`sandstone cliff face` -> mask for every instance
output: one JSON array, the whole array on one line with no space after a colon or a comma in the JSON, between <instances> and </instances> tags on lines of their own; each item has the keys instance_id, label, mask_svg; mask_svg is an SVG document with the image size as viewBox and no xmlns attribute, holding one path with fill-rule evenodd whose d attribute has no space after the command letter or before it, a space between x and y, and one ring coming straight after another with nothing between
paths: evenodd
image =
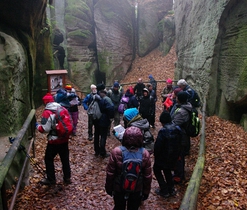
<instances>
[{"instance_id":1,"label":"sandstone cliff face","mask_svg":"<svg viewBox=\"0 0 247 210\"><path fill-rule=\"evenodd\" d=\"M66 56L64 63L64 68L68 69L71 80L79 86L84 91L89 90L90 83L96 83L103 82L110 86L114 80L121 80L130 68L135 55L135 51L139 37L141 49L139 55L142 56L154 49L159 45L164 54L168 52L174 41L174 30L171 26L174 22L170 23L171 19L165 19L165 14L172 9L172 0L142 1L140 10L136 5L135 0L100 0L96 1L90 0L57 0L53 2L54 8L48 10L52 23L55 20L54 28L58 28L64 35L64 42L58 46L64 48ZM137 8L139 16L138 21L136 15ZM137 24L139 20L143 24Z\"/></svg>"},{"instance_id":2,"label":"sandstone cliff face","mask_svg":"<svg viewBox=\"0 0 247 210\"><path fill-rule=\"evenodd\" d=\"M96 69L97 69L95 41L94 29L93 12L93 0L82 0L78 1L74 0L67 0L65 10L65 25L66 29L67 49L68 50L67 55L68 66L70 73L71 79L83 90L88 89L91 83L95 81L94 76Z\"/></svg>"},{"instance_id":3,"label":"sandstone cliff face","mask_svg":"<svg viewBox=\"0 0 247 210\"><path fill-rule=\"evenodd\" d=\"M101 79L103 80L106 79L106 84L110 86L115 79L121 80L127 72L130 66L133 59L134 51L134 35L133 30L134 12L134 8L127 1L119 0L112 1L110 0L99 0L94 7L94 13L95 27L99 70L106 77Z\"/></svg>"},{"instance_id":4,"label":"sandstone cliff face","mask_svg":"<svg viewBox=\"0 0 247 210\"><path fill-rule=\"evenodd\" d=\"M247 78L247 44L246 40L247 22L247 1L226 0L220 1L201 1L197 2L190 0L175 1L176 47L178 58L176 70L176 79L185 78L200 94L202 98L207 96L207 107L209 115L216 114L223 118L239 121L247 104L246 96L247 92L246 84Z\"/></svg>"},{"instance_id":5,"label":"sandstone cliff face","mask_svg":"<svg viewBox=\"0 0 247 210\"><path fill-rule=\"evenodd\" d=\"M47 2L46 0L38 1L29 0L21 1L8 1L4 0L0 2L0 31L1 35L0 48L0 84L2 88L1 95L0 112L1 116L0 121L0 134L5 135L14 134L20 129L33 106L34 99L37 101L41 101L42 88L44 88L44 83L42 78L47 79L42 70L42 69L51 66L50 51L46 55L47 49L51 49L49 39L47 35L48 28L46 26L45 21L45 10ZM39 60L35 61L38 56ZM38 75L39 79L36 79Z\"/></svg>"},{"instance_id":6,"label":"sandstone cliff face","mask_svg":"<svg viewBox=\"0 0 247 210\"><path fill-rule=\"evenodd\" d=\"M167 16L168 11L172 10L173 6L173 1L171 0L158 0L154 1L141 1L138 5L138 16L137 20L138 34L138 38L137 42L138 44L138 55L142 57L143 56L147 55L150 51L157 47L162 42L163 38L163 27L162 22L164 22L164 18L166 14Z\"/></svg>"}]
</instances>

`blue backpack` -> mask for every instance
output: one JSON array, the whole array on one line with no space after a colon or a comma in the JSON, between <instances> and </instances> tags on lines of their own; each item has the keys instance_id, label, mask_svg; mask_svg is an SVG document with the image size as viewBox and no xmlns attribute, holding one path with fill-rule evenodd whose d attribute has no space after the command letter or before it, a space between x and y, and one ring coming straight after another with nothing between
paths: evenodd
<instances>
[{"instance_id":1,"label":"blue backpack","mask_svg":"<svg viewBox=\"0 0 247 210\"><path fill-rule=\"evenodd\" d=\"M123 161L122 168L121 178L120 182L122 186L122 190L128 194L129 193L135 192L136 186L142 184L142 156L144 148L139 148L138 151L129 151L126 147L122 146L120 146L120 148L122 152Z\"/></svg>"}]
</instances>

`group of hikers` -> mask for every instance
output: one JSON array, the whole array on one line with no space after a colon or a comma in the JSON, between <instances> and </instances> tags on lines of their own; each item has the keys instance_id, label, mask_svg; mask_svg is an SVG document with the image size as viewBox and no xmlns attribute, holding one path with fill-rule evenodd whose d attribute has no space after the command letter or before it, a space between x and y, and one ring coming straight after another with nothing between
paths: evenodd
<instances>
[{"instance_id":1,"label":"group of hikers","mask_svg":"<svg viewBox=\"0 0 247 210\"><path fill-rule=\"evenodd\" d=\"M47 177L41 181L42 184L49 185L56 183L54 164L54 157L59 154L63 167L64 181L67 185L71 183L71 173L69 159L68 138L72 135L77 135L76 130L78 119L78 105L82 104L88 115L88 140L93 141L95 157L110 158L106 167L106 180L105 187L106 193L113 197L114 201L114 209L134 209L138 209L142 202L148 198L151 189L152 175L152 170L160 187L154 191L156 194L165 198L176 195L174 184L182 183L185 179L185 156L190 154L190 137L187 132L187 126L190 120L190 113L192 109L200 106L200 100L198 94L188 84L184 79L180 79L175 86L171 78L166 80L166 86L162 91L161 96L164 109L158 119L162 125L155 140L152 133L151 128L155 129L155 114L157 98L157 83L151 74L149 77L149 83L145 85L140 77L134 87L130 86L125 90L118 81L114 82L112 87L106 89L105 84L91 85L90 87L91 91L82 101L76 94L71 85L66 85L65 89L61 88L57 92L53 97L49 92L43 97L43 101L46 106L42 116L41 123L36 123L36 127L40 133L48 132L48 141L45 156L46 173ZM59 133L57 111L58 107L65 107L61 113L68 111L72 120L72 125L71 132L61 135ZM116 147L109 153L105 150L107 137L112 134L121 142L121 146ZM152 168L150 155L154 154L154 163ZM62 118L67 118L65 113ZM116 129L120 126L120 130Z\"/></svg>"}]
</instances>

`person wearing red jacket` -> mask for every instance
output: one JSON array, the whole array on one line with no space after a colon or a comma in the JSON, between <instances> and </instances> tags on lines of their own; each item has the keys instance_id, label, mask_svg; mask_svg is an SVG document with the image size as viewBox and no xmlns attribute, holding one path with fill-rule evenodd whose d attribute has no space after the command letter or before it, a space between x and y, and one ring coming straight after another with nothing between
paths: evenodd
<instances>
[{"instance_id":1,"label":"person wearing red jacket","mask_svg":"<svg viewBox=\"0 0 247 210\"><path fill-rule=\"evenodd\" d=\"M122 189L120 181L116 181L118 177L120 177L122 170L123 161L122 152L120 147L117 147L112 150L111 154L106 170L106 178L105 189L107 193L114 198L114 205L115 203L114 209L119 210L124 210L127 204L127 209L132 210L138 210L142 200L146 200L148 197L150 192L152 179L152 174L151 161L149 152L145 149L143 149L142 160L142 182L137 185L135 191L129 195L128 199L126 199L125 194ZM132 126L126 129L124 135L123 134L122 146L126 147L127 150L132 150L136 151L142 147L143 137L142 130L136 127Z\"/></svg>"},{"instance_id":2,"label":"person wearing red jacket","mask_svg":"<svg viewBox=\"0 0 247 210\"><path fill-rule=\"evenodd\" d=\"M43 101L46 106L44 111L43 111L41 120L41 124L36 123L36 127L39 132L44 133L48 133L47 138L48 141L45 153L45 157L46 173L47 177L41 180L40 183L46 185L51 185L56 183L55 171L54 164L54 159L57 154L59 154L62 164L62 166L64 177L63 176L64 183L69 184L71 183L71 172L69 158L68 140L69 136L62 138L58 138L55 128L55 112L61 105L55 102L54 101L53 96L49 93L48 93L43 97Z\"/></svg>"}]
</instances>

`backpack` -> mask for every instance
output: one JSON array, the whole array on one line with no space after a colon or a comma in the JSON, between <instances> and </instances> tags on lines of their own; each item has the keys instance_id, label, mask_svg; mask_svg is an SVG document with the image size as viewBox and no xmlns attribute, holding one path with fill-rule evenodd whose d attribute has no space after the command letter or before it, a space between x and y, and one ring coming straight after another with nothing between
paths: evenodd
<instances>
[{"instance_id":1,"label":"backpack","mask_svg":"<svg viewBox=\"0 0 247 210\"><path fill-rule=\"evenodd\" d=\"M190 117L188 122L187 123L185 130L187 135L191 137L195 137L199 135L201 127L201 125L200 120L198 116L198 112L196 108L192 107L192 110L191 111L187 110L189 113Z\"/></svg>"},{"instance_id":2,"label":"backpack","mask_svg":"<svg viewBox=\"0 0 247 210\"><path fill-rule=\"evenodd\" d=\"M121 114L125 113L124 112L128 107L129 97L128 97L124 95L121 100L120 103L119 107L118 108L118 112Z\"/></svg>"},{"instance_id":3,"label":"backpack","mask_svg":"<svg viewBox=\"0 0 247 210\"><path fill-rule=\"evenodd\" d=\"M131 151L127 150L127 148L123 146L120 146L122 153L123 160L121 177L120 184L121 182L122 189L124 192L129 193L135 192L136 186L142 184L142 156L144 148L139 148L138 151Z\"/></svg>"},{"instance_id":4,"label":"backpack","mask_svg":"<svg viewBox=\"0 0 247 210\"><path fill-rule=\"evenodd\" d=\"M201 103L200 98L198 94L195 90L191 89L192 91L191 90L192 95L190 100L189 101L192 105L194 107L200 107L201 105ZM190 94L187 90L186 92L190 95Z\"/></svg>"},{"instance_id":5,"label":"backpack","mask_svg":"<svg viewBox=\"0 0 247 210\"><path fill-rule=\"evenodd\" d=\"M57 136L60 138L68 138L71 134L73 130L73 125L70 114L69 113L67 109L61 106L62 107L58 107L55 113L56 127Z\"/></svg>"},{"instance_id":6,"label":"backpack","mask_svg":"<svg viewBox=\"0 0 247 210\"><path fill-rule=\"evenodd\" d=\"M152 154L154 150L154 139L153 135L150 131L149 128L148 130L144 130L142 131L143 133L143 147L147 150L148 150L149 153Z\"/></svg>"},{"instance_id":7,"label":"backpack","mask_svg":"<svg viewBox=\"0 0 247 210\"><path fill-rule=\"evenodd\" d=\"M88 115L92 115L92 116L94 120L99 119L100 119L102 115L98 102L95 100L93 100L90 104L88 108L87 113Z\"/></svg>"}]
</instances>

